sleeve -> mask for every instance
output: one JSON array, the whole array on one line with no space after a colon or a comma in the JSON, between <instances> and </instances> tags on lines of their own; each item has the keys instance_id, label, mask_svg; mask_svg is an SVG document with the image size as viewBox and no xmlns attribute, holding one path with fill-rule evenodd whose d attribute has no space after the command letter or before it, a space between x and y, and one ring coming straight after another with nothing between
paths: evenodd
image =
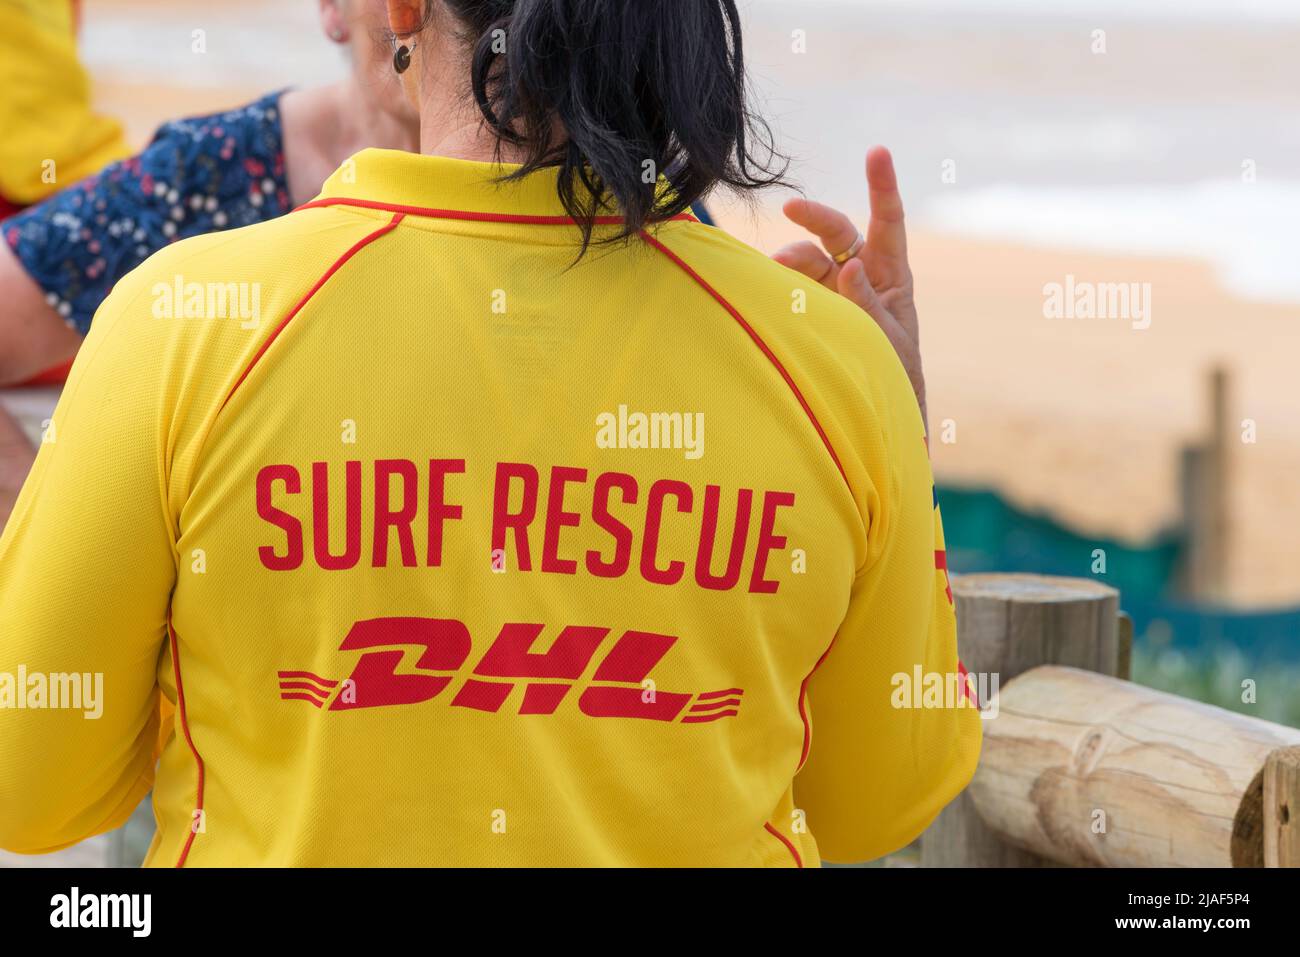
<instances>
[{"instance_id":1,"label":"sleeve","mask_svg":"<svg viewBox=\"0 0 1300 957\"><path fill-rule=\"evenodd\" d=\"M152 785L159 717L157 671L167 632L167 614L175 578L174 521L168 508L164 472L167 429L155 363L161 324L148 322L147 304L129 279L106 301L43 438L37 459L0 541L0 847L25 854L55 850L122 824Z\"/></svg>"},{"instance_id":2,"label":"sleeve","mask_svg":"<svg viewBox=\"0 0 1300 957\"><path fill-rule=\"evenodd\" d=\"M893 852L916 838L968 782L974 772L981 741L981 720L957 653L956 622L946 570L941 524L935 503L930 463L915 402L899 394L886 434L894 436L880 470L886 477L876 483L881 506L871 528L873 558L854 579L848 610L832 645L808 683L808 710L812 723L811 748L795 784L795 794L826 861L863 862Z\"/></svg>"}]
</instances>

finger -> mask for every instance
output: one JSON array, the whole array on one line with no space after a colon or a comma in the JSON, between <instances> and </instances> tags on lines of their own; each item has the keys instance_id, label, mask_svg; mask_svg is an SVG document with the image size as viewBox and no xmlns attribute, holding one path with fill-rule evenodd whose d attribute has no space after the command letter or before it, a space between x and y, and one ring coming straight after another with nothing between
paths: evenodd
<instances>
[{"instance_id":1,"label":"finger","mask_svg":"<svg viewBox=\"0 0 1300 957\"><path fill-rule=\"evenodd\" d=\"M836 290L837 267L824 250L814 243L807 241L786 245L771 256L773 260L799 272L816 282L825 285L832 290Z\"/></svg>"},{"instance_id":2,"label":"finger","mask_svg":"<svg viewBox=\"0 0 1300 957\"><path fill-rule=\"evenodd\" d=\"M848 262L840 271L837 284L837 291L845 298L857 305L869 314L880 325L883 319L898 325L890 313L883 306L869 281L865 268L859 259Z\"/></svg>"},{"instance_id":3,"label":"finger","mask_svg":"<svg viewBox=\"0 0 1300 957\"><path fill-rule=\"evenodd\" d=\"M833 208L817 202L801 198L788 200L784 207L784 212L792 221L817 236L829 254L836 256L850 249L857 241L858 229L849 217Z\"/></svg>"},{"instance_id":4,"label":"finger","mask_svg":"<svg viewBox=\"0 0 1300 957\"><path fill-rule=\"evenodd\" d=\"M839 292L846 298L863 308L884 333L906 371L924 415L925 403L925 389L919 349L916 343L880 300L869 282L865 267L860 260L852 260L841 270L839 278Z\"/></svg>"},{"instance_id":5,"label":"finger","mask_svg":"<svg viewBox=\"0 0 1300 957\"><path fill-rule=\"evenodd\" d=\"M866 161L866 172L870 197L871 217L869 228L869 238L872 249L881 254L906 259L906 239L903 205L891 154L884 146L877 146L868 151Z\"/></svg>"},{"instance_id":6,"label":"finger","mask_svg":"<svg viewBox=\"0 0 1300 957\"><path fill-rule=\"evenodd\" d=\"M852 260L841 269L838 279L838 290L840 294L862 308L882 329L897 352L905 367L911 367L917 347L907 334L904 328L884 305L871 285L865 268L860 260Z\"/></svg>"}]
</instances>

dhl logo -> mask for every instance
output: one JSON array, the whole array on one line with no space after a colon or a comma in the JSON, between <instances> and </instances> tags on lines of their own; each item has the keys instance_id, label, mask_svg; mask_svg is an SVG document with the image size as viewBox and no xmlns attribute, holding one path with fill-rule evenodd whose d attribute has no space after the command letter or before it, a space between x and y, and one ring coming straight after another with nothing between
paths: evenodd
<instances>
[{"instance_id":1,"label":"dhl logo","mask_svg":"<svg viewBox=\"0 0 1300 957\"><path fill-rule=\"evenodd\" d=\"M456 619L389 617L356 621L338 650L363 652L349 677L339 682L307 671L278 671L282 700L303 700L329 712L430 702L456 684L450 706L499 713L519 683L525 686L517 714L553 714L569 696L609 634L609 628L571 625L563 628L548 652L531 651L546 627L535 623L507 623L468 675L461 674L474 648L468 627ZM686 723L705 723L737 715L744 689L734 688L695 693L657 691L649 674L678 639L674 636L628 629L608 648L576 699L579 711L591 717L629 718ZM398 670L413 655L414 663Z\"/></svg>"}]
</instances>

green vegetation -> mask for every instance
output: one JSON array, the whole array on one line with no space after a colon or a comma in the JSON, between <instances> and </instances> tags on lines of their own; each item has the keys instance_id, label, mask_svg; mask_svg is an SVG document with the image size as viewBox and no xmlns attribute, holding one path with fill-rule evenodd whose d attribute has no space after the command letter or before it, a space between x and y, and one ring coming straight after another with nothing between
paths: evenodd
<instances>
[{"instance_id":1,"label":"green vegetation","mask_svg":"<svg viewBox=\"0 0 1300 957\"><path fill-rule=\"evenodd\" d=\"M1136 683L1261 719L1300 728L1300 663L1253 662L1234 647L1225 645L1205 654L1192 655L1151 642L1136 642L1133 652L1132 679Z\"/></svg>"}]
</instances>

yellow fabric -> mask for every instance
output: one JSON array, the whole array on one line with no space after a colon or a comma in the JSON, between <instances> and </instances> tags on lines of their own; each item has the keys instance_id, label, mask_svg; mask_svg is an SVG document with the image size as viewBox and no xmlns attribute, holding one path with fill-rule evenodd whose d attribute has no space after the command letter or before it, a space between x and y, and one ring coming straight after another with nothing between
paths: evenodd
<instances>
[{"instance_id":1,"label":"yellow fabric","mask_svg":"<svg viewBox=\"0 0 1300 957\"><path fill-rule=\"evenodd\" d=\"M8 0L0 4L0 196L19 206L34 203L86 177L131 152L118 122L96 114L91 107L90 81L77 56L73 19L73 4L67 0Z\"/></svg>"},{"instance_id":2,"label":"yellow fabric","mask_svg":"<svg viewBox=\"0 0 1300 957\"><path fill-rule=\"evenodd\" d=\"M643 241L597 249L576 265L572 226L454 220L409 212L394 229L392 210L330 205L168 247L122 281L98 313L0 547L0 672L104 672L106 705L99 721L69 710L0 710L0 846L30 853L60 847L121 823L152 781L160 694L178 701L166 621L175 627L184 697L156 771L154 865L365 865L793 865L796 859L868 860L910 842L970 778L979 751L980 721L973 708L895 709L894 675L957 670L954 619L934 553L940 548L921 418L904 371L877 326L860 310L715 229L684 220L660 225L655 236L736 309L793 379L843 465L843 476L790 385L738 320L670 258ZM368 149L330 178L323 195L470 213L560 216L553 172L497 188L492 166ZM703 413L702 454L599 437L621 405L626 413ZM256 284L261 322L224 318L160 318L177 283ZM500 507L525 519L493 541L500 462L537 469L535 516L527 521L527 477L507 482ZM701 575L725 579L742 490L752 493L735 587L702 588ZM359 537L348 542L347 462L357 462ZM413 510L376 535L378 475L391 490L384 514ZM189 840L201 782L190 741L203 761L201 830ZM717 526L711 564L701 568L702 530ZM324 552L356 558L353 567L324 571ZM505 655L498 634L512 638L534 658ZM438 472L429 461L464 460L464 472ZM638 673L635 650L662 651ZM677 583L650 581L677 561ZM617 567L622 539L631 539L627 569ZM328 274L281 333L276 329Z\"/></svg>"}]
</instances>

